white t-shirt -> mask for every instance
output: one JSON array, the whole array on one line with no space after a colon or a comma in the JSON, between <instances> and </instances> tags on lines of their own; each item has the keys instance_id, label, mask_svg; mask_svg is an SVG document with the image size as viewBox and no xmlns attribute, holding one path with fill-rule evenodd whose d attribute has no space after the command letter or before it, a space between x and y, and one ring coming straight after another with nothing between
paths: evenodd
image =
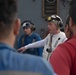
<instances>
[{"instance_id":1,"label":"white t-shirt","mask_svg":"<svg viewBox=\"0 0 76 75\"><path fill-rule=\"evenodd\" d=\"M51 42L52 51L54 51L54 50L58 45L62 43L67 39L65 33L60 31L60 33L56 34L55 33L52 37L52 44ZM31 48L44 47L45 49L46 44L48 41L49 39L49 43L50 42L49 38L50 40L50 34L48 34L46 38L42 40L29 44L24 47L27 49ZM43 58L47 59L48 53L47 51L43 50Z\"/></svg>"}]
</instances>

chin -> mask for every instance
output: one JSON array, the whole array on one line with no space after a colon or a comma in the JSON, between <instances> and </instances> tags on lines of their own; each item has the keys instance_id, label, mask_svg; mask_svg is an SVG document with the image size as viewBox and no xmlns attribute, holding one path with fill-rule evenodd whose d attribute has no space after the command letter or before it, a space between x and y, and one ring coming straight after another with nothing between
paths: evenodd
<instances>
[{"instance_id":1,"label":"chin","mask_svg":"<svg viewBox=\"0 0 76 75\"><path fill-rule=\"evenodd\" d=\"M51 33L51 31L48 32Z\"/></svg>"}]
</instances>

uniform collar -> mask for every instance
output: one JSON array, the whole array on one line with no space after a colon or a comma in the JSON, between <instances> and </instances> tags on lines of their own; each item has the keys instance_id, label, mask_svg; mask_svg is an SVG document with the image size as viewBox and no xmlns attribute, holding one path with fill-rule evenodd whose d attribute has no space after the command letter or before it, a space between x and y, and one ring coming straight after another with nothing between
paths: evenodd
<instances>
[{"instance_id":1,"label":"uniform collar","mask_svg":"<svg viewBox=\"0 0 76 75\"><path fill-rule=\"evenodd\" d=\"M0 51L2 47L2 49L5 49L11 50L14 51L18 51L16 50L12 47L4 43L0 42Z\"/></svg>"}]
</instances>

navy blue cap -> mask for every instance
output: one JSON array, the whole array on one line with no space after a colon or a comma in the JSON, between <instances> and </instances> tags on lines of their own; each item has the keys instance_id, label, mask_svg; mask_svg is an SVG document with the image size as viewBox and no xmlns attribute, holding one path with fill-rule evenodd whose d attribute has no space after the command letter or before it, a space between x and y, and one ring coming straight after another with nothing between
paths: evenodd
<instances>
[{"instance_id":1,"label":"navy blue cap","mask_svg":"<svg viewBox=\"0 0 76 75\"><path fill-rule=\"evenodd\" d=\"M26 27L24 28L30 27L30 23L29 22L25 22L24 24L23 22L22 28L23 28Z\"/></svg>"},{"instance_id":2,"label":"navy blue cap","mask_svg":"<svg viewBox=\"0 0 76 75\"><path fill-rule=\"evenodd\" d=\"M27 20L23 22L22 23L21 25L23 29L27 28L26 29L30 27L32 26L30 25L34 25L31 21Z\"/></svg>"}]
</instances>

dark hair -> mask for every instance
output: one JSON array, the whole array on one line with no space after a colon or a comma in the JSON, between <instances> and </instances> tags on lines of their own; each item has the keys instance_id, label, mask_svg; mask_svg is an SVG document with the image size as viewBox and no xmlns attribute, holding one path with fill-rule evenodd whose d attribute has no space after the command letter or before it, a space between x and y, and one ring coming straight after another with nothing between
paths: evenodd
<instances>
[{"instance_id":1,"label":"dark hair","mask_svg":"<svg viewBox=\"0 0 76 75\"><path fill-rule=\"evenodd\" d=\"M12 23L16 17L17 11L17 0L0 0L0 33L7 34L9 31L10 33Z\"/></svg>"},{"instance_id":2,"label":"dark hair","mask_svg":"<svg viewBox=\"0 0 76 75\"><path fill-rule=\"evenodd\" d=\"M72 19L75 24L76 24L76 0L71 0L70 4L69 15Z\"/></svg>"}]
</instances>

